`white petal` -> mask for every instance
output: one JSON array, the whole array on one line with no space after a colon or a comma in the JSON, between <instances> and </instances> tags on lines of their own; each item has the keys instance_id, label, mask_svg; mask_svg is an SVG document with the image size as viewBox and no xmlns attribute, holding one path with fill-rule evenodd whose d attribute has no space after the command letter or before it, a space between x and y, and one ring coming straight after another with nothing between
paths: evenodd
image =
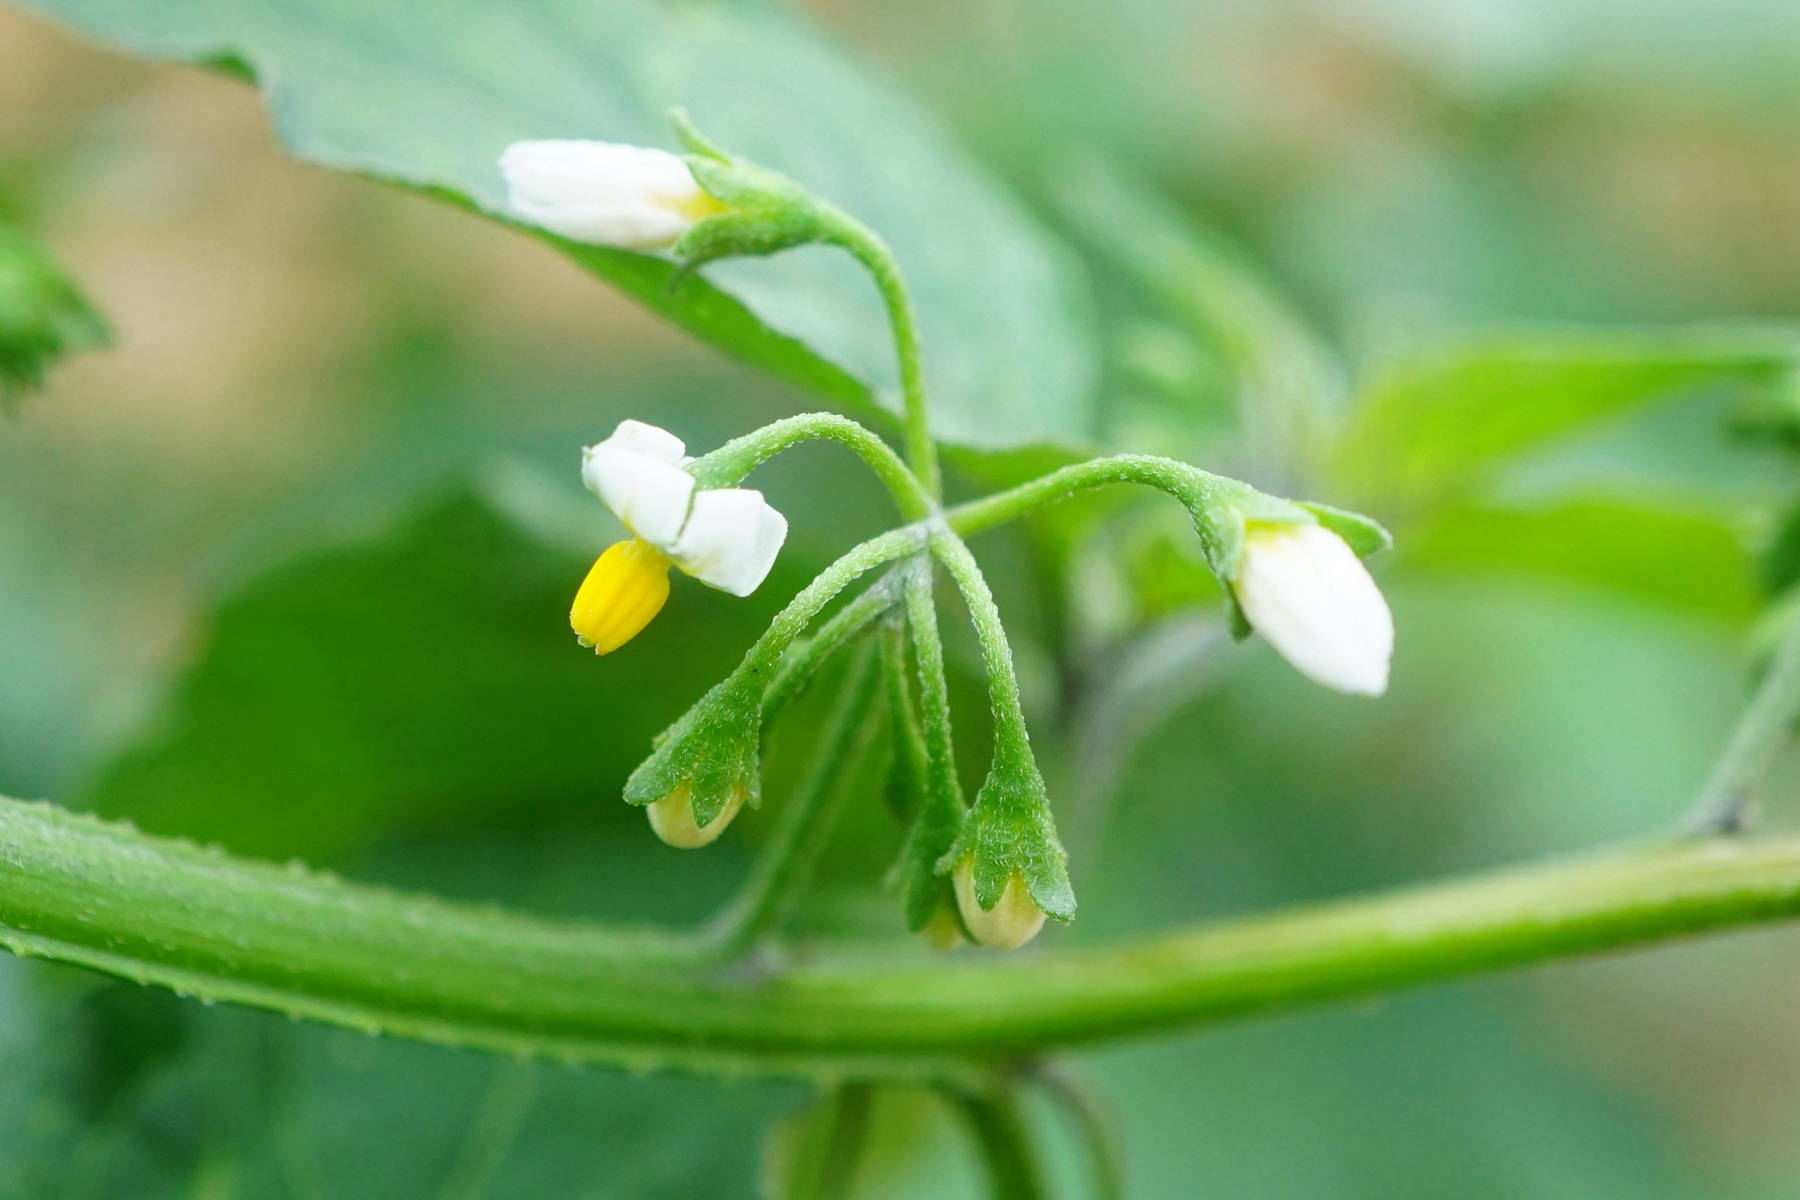
<instances>
[{"instance_id":1,"label":"white petal","mask_svg":"<svg viewBox=\"0 0 1800 1200\"><path fill-rule=\"evenodd\" d=\"M694 223L692 214L709 202L680 157L661 150L600 142L573 140L515 141L501 155L500 168L509 186L509 203L520 215L549 230L580 241L636 249L657 249L673 243Z\"/></svg>"},{"instance_id":2,"label":"white petal","mask_svg":"<svg viewBox=\"0 0 1800 1200\"><path fill-rule=\"evenodd\" d=\"M611 436L603 444L634 452L670 465L683 466L690 461L686 455L684 442L674 434L660 427L632 419L627 419L620 422Z\"/></svg>"},{"instance_id":3,"label":"white petal","mask_svg":"<svg viewBox=\"0 0 1800 1200\"><path fill-rule=\"evenodd\" d=\"M1234 593L1250 624L1298 670L1321 685L1349 693L1378 695L1386 691L1394 634L1390 610L1367 570L1342 538L1319 525L1271 525L1251 527Z\"/></svg>"},{"instance_id":4,"label":"white petal","mask_svg":"<svg viewBox=\"0 0 1800 1200\"><path fill-rule=\"evenodd\" d=\"M769 572L788 531L785 517L766 503L760 492L746 488L707 489L694 496L691 515L669 554L679 568L704 583L735 595L746 596L754 592Z\"/></svg>"},{"instance_id":5,"label":"white petal","mask_svg":"<svg viewBox=\"0 0 1800 1200\"><path fill-rule=\"evenodd\" d=\"M618 445L611 440L584 449L582 472L583 482L604 501L631 532L667 555L680 533L694 489L694 478L680 467Z\"/></svg>"}]
</instances>

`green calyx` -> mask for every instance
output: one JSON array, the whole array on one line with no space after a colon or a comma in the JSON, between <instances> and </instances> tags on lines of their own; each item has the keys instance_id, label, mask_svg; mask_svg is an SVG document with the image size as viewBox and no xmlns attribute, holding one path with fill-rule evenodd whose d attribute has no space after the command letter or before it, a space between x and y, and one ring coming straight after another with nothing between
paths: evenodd
<instances>
[{"instance_id":1,"label":"green calyx","mask_svg":"<svg viewBox=\"0 0 1800 1200\"><path fill-rule=\"evenodd\" d=\"M834 225L834 211L792 179L729 153L699 133L682 109L670 112L677 133L689 153L684 158L695 180L704 191L725 206L726 212L700 220L677 241L671 251L685 266L694 267L722 258L766 255L811 242L827 240Z\"/></svg>"},{"instance_id":2,"label":"green calyx","mask_svg":"<svg viewBox=\"0 0 1800 1200\"><path fill-rule=\"evenodd\" d=\"M971 860L976 901L983 910L991 910L1000 900L1010 878L1017 874L1024 882L1032 901L1047 915L1064 923L1074 918L1077 903L1067 872L1067 855L1058 837L1043 781L1028 746L1007 737L997 745L994 762L958 837L933 866L940 875L951 871L966 858Z\"/></svg>"},{"instance_id":3,"label":"green calyx","mask_svg":"<svg viewBox=\"0 0 1800 1200\"><path fill-rule=\"evenodd\" d=\"M759 747L761 728L762 688L748 672L738 671L714 687L657 739L652 755L631 774L624 788L624 800L636 806L649 806L687 788L695 824L703 828L728 809L742 803L759 804Z\"/></svg>"}]
</instances>

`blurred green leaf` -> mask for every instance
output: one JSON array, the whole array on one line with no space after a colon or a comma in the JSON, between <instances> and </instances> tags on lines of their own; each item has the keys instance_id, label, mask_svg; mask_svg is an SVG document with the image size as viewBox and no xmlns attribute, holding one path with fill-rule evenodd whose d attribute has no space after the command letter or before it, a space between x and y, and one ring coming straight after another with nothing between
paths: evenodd
<instances>
[{"instance_id":1,"label":"blurred green leaf","mask_svg":"<svg viewBox=\"0 0 1800 1200\"><path fill-rule=\"evenodd\" d=\"M944 439L981 447L1084 440L1092 430L1091 356L1079 285L1046 237L920 111L851 67L805 26L762 4L668 5L641 0L514 5L455 0L420 9L316 0L176 0L149 6L115 0L44 0L31 6L140 54L228 66L259 80L282 140L301 158L426 190L504 219L505 197L497 157L512 140L564 137L671 146L666 110L679 103L720 143L788 174L857 215L891 242L915 290L934 398L934 427ZM873 287L844 256L813 248L765 260L722 263L676 285L671 261L549 239L583 265L709 341L851 409L866 409L893 378L891 342Z\"/></svg>"},{"instance_id":2,"label":"blurred green leaf","mask_svg":"<svg viewBox=\"0 0 1800 1200\"><path fill-rule=\"evenodd\" d=\"M23 234L0 221L0 413L11 415L27 392L42 386L47 367L65 353L107 345L109 334L107 325L43 248Z\"/></svg>"},{"instance_id":3,"label":"blurred green leaf","mask_svg":"<svg viewBox=\"0 0 1800 1200\"><path fill-rule=\"evenodd\" d=\"M1378 507L1424 504L1444 494L1470 490L1498 463L1645 406L1716 387L1780 388L1786 385L1800 352L1793 334L1749 330L1689 329L1658 332L1550 332L1501 335L1399 359L1378 370L1365 388L1335 453L1335 471L1349 495Z\"/></svg>"},{"instance_id":4,"label":"blurred green leaf","mask_svg":"<svg viewBox=\"0 0 1800 1200\"><path fill-rule=\"evenodd\" d=\"M200 645L157 722L102 770L80 799L99 812L128 817L153 830L215 840L244 853L327 858L395 830L441 827L480 814L576 805L619 806L619 785L648 750L652 735L676 716L751 642L764 608L678 585L662 618L628 648L604 659L579 651L567 627L567 607L586 565L578 554L533 540L471 493L452 493L380 536L299 556L248 580L203 623Z\"/></svg>"},{"instance_id":5,"label":"blurred green leaf","mask_svg":"<svg viewBox=\"0 0 1800 1200\"><path fill-rule=\"evenodd\" d=\"M1752 621L1764 603L1743 517L1686 506L1659 507L1644 499L1591 497L1563 499L1536 507L1463 504L1441 507L1407 533L1402 552L1407 566L1431 571L1535 576L1595 589L1691 615L1742 627Z\"/></svg>"},{"instance_id":6,"label":"blurred green leaf","mask_svg":"<svg viewBox=\"0 0 1800 1200\"><path fill-rule=\"evenodd\" d=\"M1333 356L1298 311L1244 252L1157 193L1152 186L1093 156L1066 163L1057 174L1052 198L1079 240L1128 281L1166 317L1214 352L1235 379L1239 420L1263 453L1298 449L1317 417L1342 402L1343 381Z\"/></svg>"}]
</instances>

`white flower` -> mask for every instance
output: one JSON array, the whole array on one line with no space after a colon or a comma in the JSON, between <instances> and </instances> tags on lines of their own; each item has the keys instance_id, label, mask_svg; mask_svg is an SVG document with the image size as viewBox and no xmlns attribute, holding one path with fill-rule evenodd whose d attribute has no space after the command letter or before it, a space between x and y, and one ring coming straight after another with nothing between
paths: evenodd
<instances>
[{"instance_id":1,"label":"white flower","mask_svg":"<svg viewBox=\"0 0 1800 1200\"><path fill-rule=\"evenodd\" d=\"M1394 633L1390 610L1367 570L1343 538L1317 524L1252 524L1247 532L1241 567L1232 588L1248 622L1303 674L1325 686L1348 693L1380 696L1387 688Z\"/></svg>"},{"instance_id":2,"label":"white flower","mask_svg":"<svg viewBox=\"0 0 1800 1200\"><path fill-rule=\"evenodd\" d=\"M664 429L627 419L605 440L584 450L582 475L585 485L602 499L636 537L655 549L683 572L714 588L739 596L749 596L764 581L785 539L788 524L782 514L767 504L759 490L736 488L707 489L696 493L693 476L683 469L689 460L682 441Z\"/></svg>"},{"instance_id":3,"label":"white flower","mask_svg":"<svg viewBox=\"0 0 1800 1200\"><path fill-rule=\"evenodd\" d=\"M528 220L552 232L581 242L639 250L661 249L671 245L699 220L722 210L720 205L698 186L682 158L658 149L583 140L541 140L511 143L498 161L508 186L510 207Z\"/></svg>"},{"instance_id":4,"label":"white flower","mask_svg":"<svg viewBox=\"0 0 1800 1200\"><path fill-rule=\"evenodd\" d=\"M767 575L786 537L787 521L755 490L735 488L696 490L694 477L682 468L689 462L682 440L657 427L627 419L602 443L583 449L583 482L606 503L634 535L601 553L579 588L571 608L570 623L582 645L592 646L599 655L609 653L633 639L662 610L669 593L668 572L671 565L708 585L741 597L751 594Z\"/></svg>"}]
</instances>

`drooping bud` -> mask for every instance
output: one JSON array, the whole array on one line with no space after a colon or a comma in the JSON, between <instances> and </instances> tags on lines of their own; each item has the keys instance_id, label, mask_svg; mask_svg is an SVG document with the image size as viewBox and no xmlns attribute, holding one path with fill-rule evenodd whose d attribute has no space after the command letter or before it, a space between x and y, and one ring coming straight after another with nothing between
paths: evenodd
<instances>
[{"instance_id":1,"label":"drooping bud","mask_svg":"<svg viewBox=\"0 0 1800 1200\"><path fill-rule=\"evenodd\" d=\"M1044 784L1027 745L1003 732L998 736L994 762L958 839L937 864L938 872L950 872L963 923L978 943L1000 949L1014 949L1036 936L1047 916L1065 922L1075 917L1076 903L1067 872L1067 856L1057 836Z\"/></svg>"},{"instance_id":2,"label":"drooping bud","mask_svg":"<svg viewBox=\"0 0 1800 1200\"><path fill-rule=\"evenodd\" d=\"M962 919L977 942L990 948L1006 950L1015 949L1036 938L1046 920L1046 914L1034 901L1023 875L1016 870L1008 876L996 902L989 909L981 907L977 894L975 878L975 858L971 855L957 864L951 875Z\"/></svg>"},{"instance_id":3,"label":"drooping bud","mask_svg":"<svg viewBox=\"0 0 1800 1200\"><path fill-rule=\"evenodd\" d=\"M1394 637L1391 613L1370 574L1343 538L1321 525L1306 523L1252 523L1247 529L1233 593L1248 623L1299 671L1320 684L1343 692L1375 696L1386 691Z\"/></svg>"},{"instance_id":4,"label":"drooping bud","mask_svg":"<svg viewBox=\"0 0 1800 1200\"><path fill-rule=\"evenodd\" d=\"M761 688L741 671L720 682L657 739L652 755L631 774L624 789L626 802L647 808L652 829L668 844L685 848L704 846L717 838L746 802L754 806L759 800L759 745L761 725Z\"/></svg>"},{"instance_id":5,"label":"drooping bud","mask_svg":"<svg viewBox=\"0 0 1800 1200\"><path fill-rule=\"evenodd\" d=\"M731 153L701 135L681 109L670 113L678 135L689 152L685 161L694 178L722 206L719 214L689 229L672 248L676 258L693 267L724 257L767 255L806 243L829 240L840 214L790 178Z\"/></svg>"},{"instance_id":6,"label":"drooping bud","mask_svg":"<svg viewBox=\"0 0 1800 1200\"><path fill-rule=\"evenodd\" d=\"M668 794L646 806L646 813L653 831L665 843L676 848L698 848L709 844L719 836L735 817L742 806L746 793L742 788L729 792L725 805L709 823L703 826L697 823L694 813L691 783L683 782Z\"/></svg>"},{"instance_id":7,"label":"drooping bud","mask_svg":"<svg viewBox=\"0 0 1800 1200\"><path fill-rule=\"evenodd\" d=\"M656 250L672 246L701 220L722 212L724 208L697 183L684 158L663 150L604 142L566 139L515 142L507 147L498 163L508 185L510 205L519 215L547 230L579 242L637 250Z\"/></svg>"}]
</instances>

